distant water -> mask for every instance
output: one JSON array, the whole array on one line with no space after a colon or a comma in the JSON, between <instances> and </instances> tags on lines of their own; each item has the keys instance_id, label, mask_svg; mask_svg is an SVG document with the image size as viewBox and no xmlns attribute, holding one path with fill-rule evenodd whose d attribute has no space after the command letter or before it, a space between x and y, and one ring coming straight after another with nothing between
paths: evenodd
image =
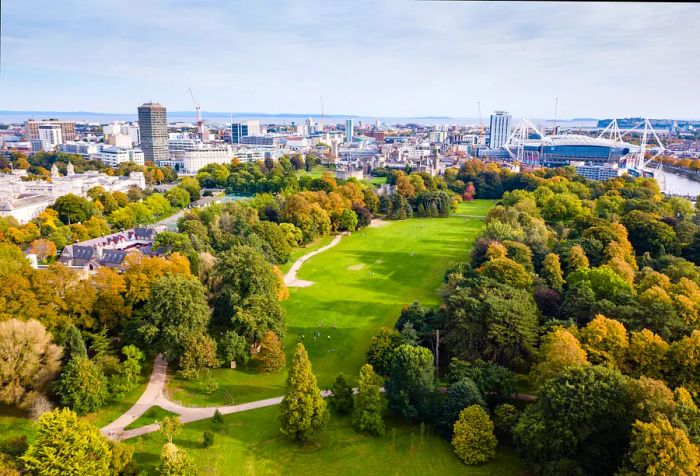
<instances>
[{"instance_id":1,"label":"distant water","mask_svg":"<svg viewBox=\"0 0 700 476\"><path fill-rule=\"evenodd\" d=\"M103 124L118 121L137 121L137 114L102 114L73 112L22 112L0 111L0 123L21 123L28 119L44 119L51 118ZM390 125L411 123L429 125L477 125L481 122L478 118L462 117L367 117L334 115L325 117L325 124L344 124L345 117L352 117L357 127L358 122L373 124L378 120L382 123ZM233 121L250 120L258 120L264 124L304 124L310 115L299 114L271 115L258 115L251 113L250 115L244 114L233 114ZM203 118L209 124L222 124L232 122L229 113L212 113L202 112ZM566 127L596 127L597 120L558 120L556 124ZM195 113L190 113L175 112L168 115L168 122L195 122ZM552 120L546 119L533 119L534 124L551 126ZM317 122L321 122L321 118L315 114L310 116ZM484 116L483 121L484 127L488 126L488 116ZM514 126L520 118L513 118Z\"/></svg>"},{"instance_id":2,"label":"distant water","mask_svg":"<svg viewBox=\"0 0 700 476\"><path fill-rule=\"evenodd\" d=\"M696 197L700 194L700 182L691 179L685 176L677 174L667 171L663 171L657 181L659 182L661 190L665 193L677 195Z\"/></svg>"}]
</instances>

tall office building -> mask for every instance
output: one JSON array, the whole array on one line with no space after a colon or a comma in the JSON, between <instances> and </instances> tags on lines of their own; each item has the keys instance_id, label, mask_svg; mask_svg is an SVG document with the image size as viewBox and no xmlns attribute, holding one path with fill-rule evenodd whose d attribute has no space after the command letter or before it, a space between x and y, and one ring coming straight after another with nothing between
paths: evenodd
<instances>
[{"instance_id":1,"label":"tall office building","mask_svg":"<svg viewBox=\"0 0 700 476\"><path fill-rule=\"evenodd\" d=\"M241 143L241 138L253 135L258 135L260 132L260 124L258 120L249 120L231 124L231 142L236 144L237 143Z\"/></svg>"},{"instance_id":2,"label":"tall office building","mask_svg":"<svg viewBox=\"0 0 700 476\"><path fill-rule=\"evenodd\" d=\"M354 134L354 130L353 119L349 118L350 119L346 119L345 128L345 141L348 142L352 142Z\"/></svg>"},{"instance_id":3,"label":"tall office building","mask_svg":"<svg viewBox=\"0 0 700 476\"><path fill-rule=\"evenodd\" d=\"M495 111L495 114L490 116L489 143L489 148L494 149L502 147L507 141L511 132L511 117L506 111Z\"/></svg>"},{"instance_id":4,"label":"tall office building","mask_svg":"<svg viewBox=\"0 0 700 476\"><path fill-rule=\"evenodd\" d=\"M141 148L144 152L144 161L157 163L168 160L168 143L167 120L166 108L157 103L148 102L138 107L138 117L141 140Z\"/></svg>"}]
</instances>

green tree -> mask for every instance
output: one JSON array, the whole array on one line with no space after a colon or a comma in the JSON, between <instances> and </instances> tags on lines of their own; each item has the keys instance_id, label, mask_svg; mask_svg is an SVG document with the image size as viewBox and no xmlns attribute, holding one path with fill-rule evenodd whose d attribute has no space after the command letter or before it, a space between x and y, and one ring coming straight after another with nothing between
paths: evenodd
<instances>
[{"instance_id":1,"label":"green tree","mask_svg":"<svg viewBox=\"0 0 700 476\"><path fill-rule=\"evenodd\" d=\"M247 342L244 336L239 335L233 331L226 331L219 342L218 347L220 358L225 364L234 361L238 364L246 364L250 358L250 354Z\"/></svg>"},{"instance_id":2,"label":"green tree","mask_svg":"<svg viewBox=\"0 0 700 476\"><path fill-rule=\"evenodd\" d=\"M342 414L349 414L353 409L353 391L351 386L342 374L341 374L336 377L336 379L331 389L332 394L329 398L329 401L332 407L338 412Z\"/></svg>"},{"instance_id":3,"label":"green tree","mask_svg":"<svg viewBox=\"0 0 700 476\"><path fill-rule=\"evenodd\" d=\"M161 464L158 469L159 474L162 476L197 476L197 470L193 460L185 451L180 449L170 441L163 446L161 453Z\"/></svg>"},{"instance_id":4,"label":"green tree","mask_svg":"<svg viewBox=\"0 0 700 476\"><path fill-rule=\"evenodd\" d=\"M67 194L58 198L51 207L53 209L58 213L59 218L64 224L84 222L92 216L95 212L93 203L89 200L73 194Z\"/></svg>"},{"instance_id":5,"label":"green tree","mask_svg":"<svg viewBox=\"0 0 700 476\"><path fill-rule=\"evenodd\" d=\"M201 335L205 333L210 319L209 310L203 286L196 278L180 275L166 274L156 280L151 291L151 295L142 312L139 327L139 332L143 340L153 351L162 353L166 360L175 362L186 350L186 344L192 336Z\"/></svg>"},{"instance_id":6,"label":"green tree","mask_svg":"<svg viewBox=\"0 0 700 476\"><path fill-rule=\"evenodd\" d=\"M159 431L165 435L168 440L168 443L172 443L174 437L178 435L182 432L182 424L179 416L175 415L176 416L170 416L164 417L160 425Z\"/></svg>"},{"instance_id":7,"label":"green tree","mask_svg":"<svg viewBox=\"0 0 700 476\"><path fill-rule=\"evenodd\" d=\"M217 357L217 347L216 343L209 335L202 333L193 333L185 336L184 345L184 351L179 360L180 372L186 378L192 378L197 379L202 371L207 368L213 368L218 367L220 363Z\"/></svg>"},{"instance_id":8,"label":"green tree","mask_svg":"<svg viewBox=\"0 0 700 476\"><path fill-rule=\"evenodd\" d=\"M564 369L558 376L543 383L539 389L538 402L527 407L514 430L514 440L517 446L528 459L541 464L555 462L564 458L574 460L586 474L612 474L619 466L627 446L631 421L628 379L617 370L599 366L581 366Z\"/></svg>"},{"instance_id":9,"label":"green tree","mask_svg":"<svg viewBox=\"0 0 700 476\"><path fill-rule=\"evenodd\" d=\"M432 353L429 349L422 347L417 347L404 344L395 349L392 359L388 381L385 388L390 410L395 413L410 421L419 420L426 420L435 415L437 408L437 397L434 373L434 358Z\"/></svg>"},{"instance_id":10,"label":"green tree","mask_svg":"<svg viewBox=\"0 0 700 476\"><path fill-rule=\"evenodd\" d=\"M493 418L496 434L499 439L510 440L512 437L512 432L520 417L520 413L514 405L508 403L504 403L495 407L493 413Z\"/></svg>"},{"instance_id":11,"label":"green tree","mask_svg":"<svg viewBox=\"0 0 700 476\"><path fill-rule=\"evenodd\" d=\"M690 441L683 430L675 428L667 419L663 418L650 422L636 421L633 426L632 439L630 446L630 462L637 474L660 475L700 475L700 449Z\"/></svg>"},{"instance_id":12,"label":"green tree","mask_svg":"<svg viewBox=\"0 0 700 476\"><path fill-rule=\"evenodd\" d=\"M351 232L356 230L358 223L358 218L357 214L353 211L349 209L344 209L338 221L338 230L341 231L346 230Z\"/></svg>"},{"instance_id":13,"label":"green tree","mask_svg":"<svg viewBox=\"0 0 700 476\"><path fill-rule=\"evenodd\" d=\"M388 376L391 363L391 359L394 351L401 343L401 335L394 329L386 327L381 327L378 334L372 337L367 355L367 361L379 375Z\"/></svg>"},{"instance_id":14,"label":"green tree","mask_svg":"<svg viewBox=\"0 0 700 476\"><path fill-rule=\"evenodd\" d=\"M26 470L31 474L44 475L56 475L79 476L88 474L99 476L110 476L114 473L111 467L113 455L107 440L100 434L99 430L77 416L73 411L64 408L54 410L43 415L39 420L38 436L21 459Z\"/></svg>"},{"instance_id":15,"label":"green tree","mask_svg":"<svg viewBox=\"0 0 700 476\"><path fill-rule=\"evenodd\" d=\"M65 363L74 357L87 357L87 350L84 341L80 332L74 325L69 325L66 329L65 333L63 358Z\"/></svg>"},{"instance_id":16,"label":"green tree","mask_svg":"<svg viewBox=\"0 0 700 476\"><path fill-rule=\"evenodd\" d=\"M60 398L62 404L71 408L81 415L97 410L106 403L108 396L108 387L107 380L101 368L92 360L85 357L78 356L68 361L54 387Z\"/></svg>"},{"instance_id":17,"label":"green tree","mask_svg":"<svg viewBox=\"0 0 700 476\"><path fill-rule=\"evenodd\" d=\"M296 347L294 358L286 383L286 394L280 405L280 412L281 432L301 442L309 441L318 435L326 426L329 416L325 401L321 395L305 348L300 342Z\"/></svg>"},{"instance_id":18,"label":"green tree","mask_svg":"<svg viewBox=\"0 0 700 476\"><path fill-rule=\"evenodd\" d=\"M463 460L466 464L471 465L482 464L492 459L495 455L495 449L497 445L497 441L494 433L494 427L493 423L484 409L478 405L472 405L461 411L453 430L452 444L458 457Z\"/></svg>"},{"instance_id":19,"label":"green tree","mask_svg":"<svg viewBox=\"0 0 700 476\"><path fill-rule=\"evenodd\" d=\"M378 436L384 435L385 431L385 427L383 419L383 414L387 406L386 398L381 393L382 378L375 373L371 365L365 363L360 371L358 382L358 391L356 395L352 420L353 427L356 431Z\"/></svg>"},{"instance_id":20,"label":"green tree","mask_svg":"<svg viewBox=\"0 0 700 476\"><path fill-rule=\"evenodd\" d=\"M447 394L442 404L441 414L437 424L437 428L440 433L448 439L452 438L453 427L463 409L472 405L478 405L485 408L486 404L476 384L470 378L465 378L450 385L448 389Z\"/></svg>"},{"instance_id":21,"label":"green tree","mask_svg":"<svg viewBox=\"0 0 700 476\"><path fill-rule=\"evenodd\" d=\"M638 210L633 210L622 217L622 223L628 231L629 235L629 239L638 255L648 252L653 256L658 256L666 252L673 253L677 248L677 235L673 228L669 225L659 220L653 214Z\"/></svg>"},{"instance_id":22,"label":"green tree","mask_svg":"<svg viewBox=\"0 0 700 476\"><path fill-rule=\"evenodd\" d=\"M117 396L122 396L127 392L133 389L138 383L141 373L144 356L143 352L134 345L126 345L121 351L125 359L119 365L116 373L109 378L109 386L112 393Z\"/></svg>"}]
</instances>

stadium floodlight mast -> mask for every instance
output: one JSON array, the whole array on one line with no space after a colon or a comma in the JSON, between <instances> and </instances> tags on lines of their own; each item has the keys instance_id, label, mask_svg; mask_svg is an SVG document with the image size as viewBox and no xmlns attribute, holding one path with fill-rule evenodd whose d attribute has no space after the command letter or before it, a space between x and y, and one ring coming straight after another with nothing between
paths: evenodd
<instances>
[{"instance_id":1,"label":"stadium floodlight mast","mask_svg":"<svg viewBox=\"0 0 700 476\"><path fill-rule=\"evenodd\" d=\"M504 145L504 147L511 158L521 163L525 162L527 158L525 155L525 144L529 137L531 131L538 135L541 140L547 140L548 138L525 116L513 131Z\"/></svg>"}]
</instances>

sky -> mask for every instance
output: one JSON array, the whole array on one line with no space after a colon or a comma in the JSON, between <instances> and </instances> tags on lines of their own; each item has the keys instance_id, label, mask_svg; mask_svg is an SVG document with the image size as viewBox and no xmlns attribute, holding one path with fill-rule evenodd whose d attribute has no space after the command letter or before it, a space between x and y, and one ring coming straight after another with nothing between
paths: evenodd
<instances>
[{"instance_id":1,"label":"sky","mask_svg":"<svg viewBox=\"0 0 700 476\"><path fill-rule=\"evenodd\" d=\"M647 116L657 118L700 118L700 32L700 4L455 2L300 0L290 2L210 0L3 0L0 75L0 110L78 111L132 113L141 102L156 100L172 111L192 110L191 87L205 112L320 113L322 95L326 114L348 114L375 117L417 117L427 116L478 117L478 100L484 117L494 110L507 110L517 117L552 118L558 96L558 118Z\"/></svg>"}]
</instances>

